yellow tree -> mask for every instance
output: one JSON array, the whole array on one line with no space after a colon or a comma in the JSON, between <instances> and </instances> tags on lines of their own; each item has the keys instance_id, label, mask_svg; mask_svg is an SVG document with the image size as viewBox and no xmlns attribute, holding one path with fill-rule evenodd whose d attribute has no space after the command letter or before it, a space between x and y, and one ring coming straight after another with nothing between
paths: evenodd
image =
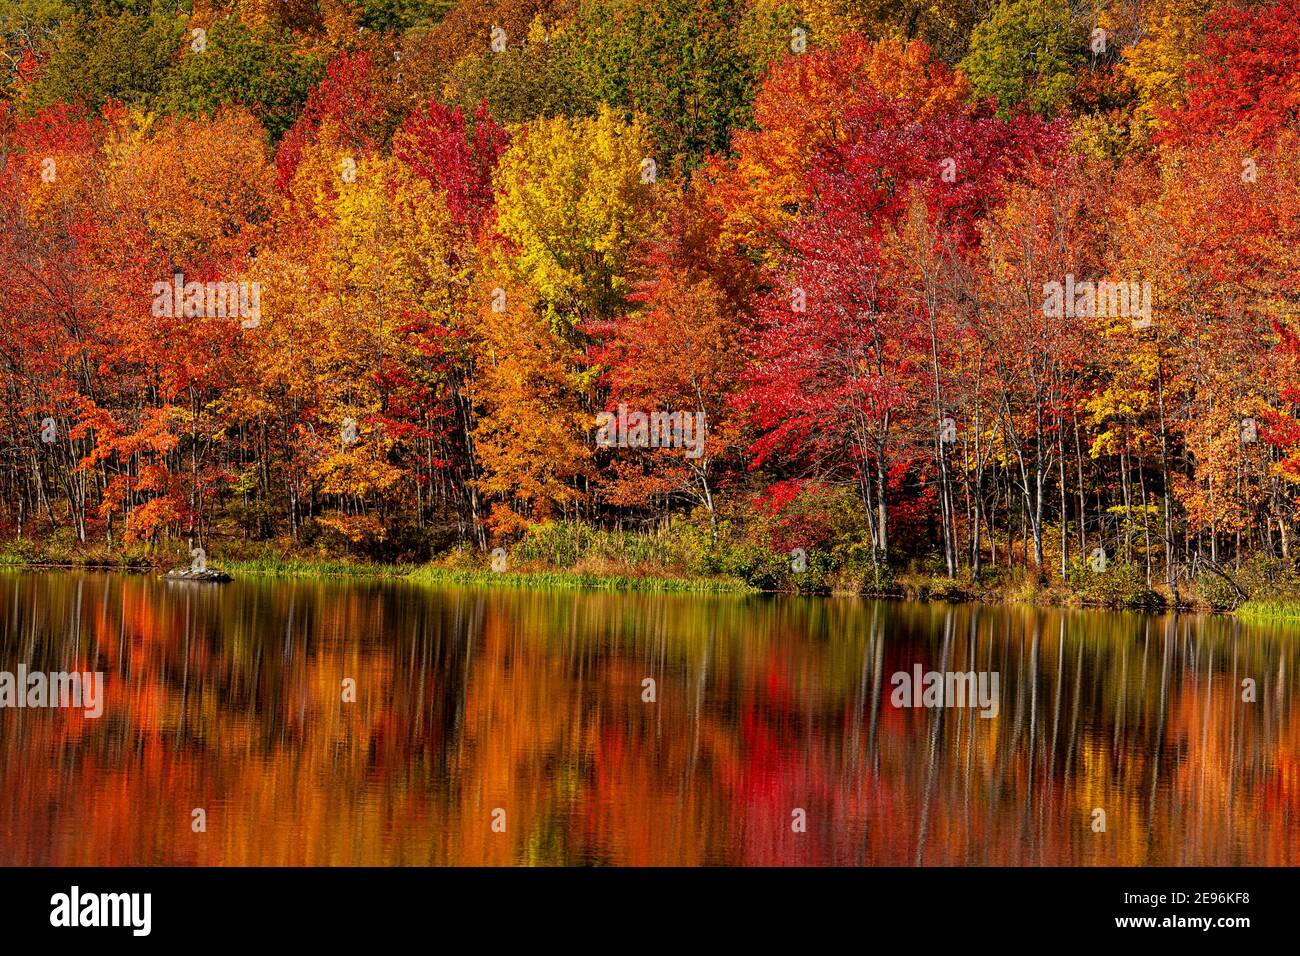
<instances>
[{"instance_id":1,"label":"yellow tree","mask_svg":"<svg viewBox=\"0 0 1300 956\"><path fill-rule=\"evenodd\" d=\"M567 333L585 322L611 319L621 311L630 285L635 244L653 237L661 219L654 202L659 166L648 132L639 120L624 122L606 107L594 118L542 120L534 124L503 155L497 171L498 229L508 251L506 260L512 276L530 289L539 309L559 330Z\"/></svg>"},{"instance_id":2,"label":"yellow tree","mask_svg":"<svg viewBox=\"0 0 1300 956\"><path fill-rule=\"evenodd\" d=\"M1204 34L1204 18L1212 5L1211 0L1159 0L1146 16L1147 28L1138 41L1122 52L1122 71L1138 92L1139 100L1134 117L1148 126L1155 126L1159 111L1172 108L1180 101L1183 90L1183 74Z\"/></svg>"},{"instance_id":3,"label":"yellow tree","mask_svg":"<svg viewBox=\"0 0 1300 956\"><path fill-rule=\"evenodd\" d=\"M483 284L479 304L481 350L476 398L482 409L474 439L483 474L477 486L497 502L491 526L498 534L519 531L527 521L548 518L585 500L595 419L591 399L596 372L585 360L586 331L591 325L609 322L624 313L635 276L637 243L655 237L663 218L655 202L655 190L662 188L648 132L639 120L625 121L606 108L593 118L540 120L518 136L502 157L496 173L498 245L493 253L496 279Z\"/></svg>"}]
</instances>

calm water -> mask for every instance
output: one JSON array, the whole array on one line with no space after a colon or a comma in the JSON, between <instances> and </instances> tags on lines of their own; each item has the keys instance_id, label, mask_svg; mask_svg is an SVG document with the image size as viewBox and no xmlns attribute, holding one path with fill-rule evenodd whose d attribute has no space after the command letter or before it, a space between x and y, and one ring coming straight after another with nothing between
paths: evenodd
<instances>
[{"instance_id":1,"label":"calm water","mask_svg":"<svg viewBox=\"0 0 1300 956\"><path fill-rule=\"evenodd\" d=\"M250 580L221 586L174 583L140 575L0 574L0 670L103 670L105 709L100 720L60 709L0 709L0 864L948 864L1300 864L1300 719L1294 701L1300 664L1300 630L1245 627L1231 619L793 598L721 598L422 588L399 583ZM969 709L899 709L890 704L892 673L924 669L998 671L1000 713L988 720ZM1242 702L1242 678L1256 680L1257 701ZM207 832L193 832L193 809L205 809ZM791 830L796 807L806 812L806 833ZM642 701L645 678L655 680L656 702ZM342 701L344 680L355 680L356 702ZM1106 811L1106 832L1092 831L1097 808ZM505 833L492 830L496 809L504 810Z\"/></svg>"}]
</instances>

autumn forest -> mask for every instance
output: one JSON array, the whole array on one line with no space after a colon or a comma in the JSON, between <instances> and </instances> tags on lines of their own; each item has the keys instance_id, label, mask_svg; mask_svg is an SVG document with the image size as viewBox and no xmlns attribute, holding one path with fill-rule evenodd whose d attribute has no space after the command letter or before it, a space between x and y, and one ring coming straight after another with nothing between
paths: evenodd
<instances>
[{"instance_id":1,"label":"autumn forest","mask_svg":"<svg viewBox=\"0 0 1300 956\"><path fill-rule=\"evenodd\" d=\"M0 562L89 554L116 561L167 561L201 546L216 555L329 555L358 561L486 567L495 548L518 567L586 567L739 578L755 588L884 592L924 579L931 594L990 586L1068 590L1104 602L1230 605L1294 589L1300 435L1300 0L788 0L227 0L4 0L0 23Z\"/></svg>"}]
</instances>

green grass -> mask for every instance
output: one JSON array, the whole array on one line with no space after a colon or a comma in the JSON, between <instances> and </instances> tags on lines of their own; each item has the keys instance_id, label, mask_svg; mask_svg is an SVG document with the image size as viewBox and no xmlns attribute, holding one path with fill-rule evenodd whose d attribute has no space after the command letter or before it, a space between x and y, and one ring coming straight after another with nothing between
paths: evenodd
<instances>
[{"instance_id":1,"label":"green grass","mask_svg":"<svg viewBox=\"0 0 1300 956\"><path fill-rule=\"evenodd\" d=\"M253 558L224 560L214 556L209 559L210 565L233 575L240 574L285 577L405 577L417 570L418 566L410 564L394 564L390 565L333 560L288 558L265 556Z\"/></svg>"},{"instance_id":2,"label":"green grass","mask_svg":"<svg viewBox=\"0 0 1300 956\"><path fill-rule=\"evenodd\" d=\"M225 558L218 554L209 554L208 566L235 576L318 578L361 578L404 579L417 583L551 589L579 589L630 592L689 593L752 593L756 590L735 577L683 577L548 570L496 573L486 569L408 564L381 564L339 559L282 556L269 554ZM19 568L61 567L113 567L124 569L183 567L187 561L184 555L147 557L100 551L90 553L53 549L22 541L0 549L0 567Z\"/></svg>"},{"instance_id":3,"label":"green grass","mask_svg":"<svg viewBox=\"0 0 1300 956\"><path fill-rule=\"evenodd\" d=\"M1300 600L1292 599L1251 599L1236 609L1235 613L1239 618L1249 621L1290 621L1300 623Z\"/></svg>"},{"instance_id":4,"label":"green grass","mask_svg":"<svg viewBox=\"0 0 1300 956\"><path fill-rule=\"evenodd\" d=\"M638 592L668 592L701 594L724 593L755 593L754 589L737 579L725 578L681 578L581 573L562 571L510 572L425 566L416 570L407 577L417 583L553 589L581 589Z\"/></svg>"},{"instance_id":5,"label":"green grass","mask_svg":"<svg viewBox=\"0 0 1300 956\"><path fill-rule=\"evenodd\" d=\"M754 589L735 578L688 578L592 573L547 570L497 573L484 569L404 564L388 565L332 560L283 558L271 556L225 560L213 556L209 565L235 576L396 578L429 585L466 585L547 589L579 589L636 592L715 593L753 593Z\"/></svg>"}]
</instances>

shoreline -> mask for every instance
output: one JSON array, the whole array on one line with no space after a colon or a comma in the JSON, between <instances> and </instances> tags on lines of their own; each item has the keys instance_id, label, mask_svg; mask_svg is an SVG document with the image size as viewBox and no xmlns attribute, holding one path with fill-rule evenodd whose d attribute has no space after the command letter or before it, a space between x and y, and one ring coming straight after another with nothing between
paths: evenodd
<instances>
[{"instance_id":1,"label":"shoreline","mask_svg":"<svg viewBox=\"0 0 1300 956\"><path fill-rule=\"evenodd\" d=\"M1227 614L1252 623L1300 623L1300 599L1282 595L1260 595L1230 609L1195 603L1164 603L1128 604L1091 600L1058 583L1024 593L1007 586L968 590L969 585L939 577L905 575L894 590L874 591L834 586L814 591L757 588L734 576L695 576L632 568L615 571L523 567L518 570L495 571L490 568L408 563L384 564L341 559L284 557L232 558L209 557L209 566L235 577L402 580L416 584L631 593L719 595L782 594L809 597L851 597L931 603L977 603L993 605L1084 609ZM17 560L9 553L0 563L0 571L64 571L166 574L181 562L127 557L121 560Z\"/></svg>"}]
</instances>

